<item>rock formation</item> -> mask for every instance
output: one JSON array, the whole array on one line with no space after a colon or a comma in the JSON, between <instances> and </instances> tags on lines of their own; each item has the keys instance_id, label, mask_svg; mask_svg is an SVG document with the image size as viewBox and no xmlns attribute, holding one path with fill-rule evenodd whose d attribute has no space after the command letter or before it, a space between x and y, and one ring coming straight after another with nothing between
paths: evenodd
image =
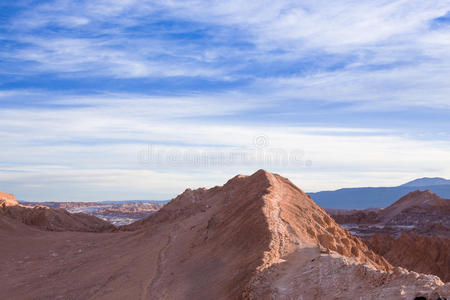
<instances>
[{"instance_id":1,"label":"rock formation","mask_svg":"<svg viewBox=\"0 0 450 300\"><path fill-rule=\"evenodd\" d=\"M450 200L442 198L428 190L424 191L416 191L409 193L391 205L386 208L377 210L353 210L349 211L329 210L333 218L340 224L344 226L354 233L361 236L371 249L384 257L395 266L400 266L418 272L437 275L445 281L450 281L450 260L449 256L450 250Z\"/></svg>"},{"instance_id":2,"label":"rock formation","mask_svg":"<svg viewBox=\"0 0 450 300\"><path fill-rule=\"evenodd\" d=\"M438 224L450 228L450 200L442 198L427 189L426 191L416 191L408 194L386 208L380 211L379 217L381 224L392 225L396 225L422 227L432 224Z\"/></svg>"},{"instance_id":3,"label":"rock formation","mask_svg":"<svg viewBox=\"0 0 450 300\"><path fill-rule=\"evenodd\" d=\"M18 205L18 203L13 194L9 194L1 192L0 193L0 207L13 206Z\"/></svg>"},{"instance_id":4,"label":"rock formation","mask_svg":"<svg viewBox=\"0 0 450 300\"><path fill-rule=\"evenodd\" d=\"M422 236L412 233L403 233L400 237L396 239L389 235L378 234L369 238L366 242L375 252L384 257L395 266L399 266L421 273L438 275L444 282L450 282L450 239L444 238L426 236Z\"/></svg>"},{"instance_id":5,"label":"rock formation","mask_svg":"<svg viewBox=\"0 0 450 300\"><path fill-rule=\"evenodd\" d=\"M365 244L342 228L305 194L288 180L278 175L261 170L250 176L236 176L223 186L207 189L187 190L157 212L142 220L123 228L120 232L95 234L79 232L42 232L37 236L20 226L10 226L11 230L0 230L0 240L9 237L8 247L0 247L0 256L6 262L0 271L4 295L9 299L37 298L100 299L361 299L413 299L418 296L433 297L448 295L450 287L435 276L423 275L393 267L381 257L369 250ZM27 242L34 251L20 247Z\"/></svg>"}]
</instances>

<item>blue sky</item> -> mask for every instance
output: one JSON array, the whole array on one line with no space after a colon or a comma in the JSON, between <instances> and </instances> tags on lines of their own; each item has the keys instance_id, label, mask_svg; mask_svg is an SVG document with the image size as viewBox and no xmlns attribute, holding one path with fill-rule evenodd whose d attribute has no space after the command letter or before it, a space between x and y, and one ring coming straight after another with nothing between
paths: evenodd
<instances>
[{"instance_id":1,"label":"blue sky","mask_svg":"<svg viewBox=\"0 0 450 300\"><path fill-rule=\"evenodd\" d=\"M170 199L188 187L214 186L239 173L249 174L262 167L282 174L307 191L359 186L392 186L423 176L450 177L450 1L444 1L201 1L21 1L2 1L0 8L0 190L15 193L20 200L73 200Z\"/></svg>"}]
</instances>

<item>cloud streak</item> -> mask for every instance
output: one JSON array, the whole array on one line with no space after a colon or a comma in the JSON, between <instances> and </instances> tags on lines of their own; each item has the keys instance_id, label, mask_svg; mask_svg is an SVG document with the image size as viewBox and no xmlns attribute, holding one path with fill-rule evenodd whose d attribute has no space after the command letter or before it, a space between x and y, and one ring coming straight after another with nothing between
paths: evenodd
<instances>
[{"instance_id":1,"label":"cloud streak","mask_svg":"<svg viewBox=\"0 0 450 300\"><path fill-rule=\"evenodd\" d=\"M128 197L165 199L170 198L187 186L213 186L222 182L235 173L250 173L256 168L262 167L282 173L294 174L295 182L308 191L354 184L370 184L369 179L376 178L378 183L398 182L400 178L410 179L411 175L429 172L445 174L450 172L450 165L446 164L448 142L436 140L417 140L402 136L398 131L372 128L314 127L271 125L258 123L252 124L200 121L194 116L232 113L255 108L220 105L220 101L211 107L200 110L189 104L212 99L156 99L149 105L150 99L135 98L131 95L116 97L85 98L82 102L89 103L94 106L75 108L70 106L56 110L49 108L34 109L12 108L1 110L0 131L4 145L0 150L0 156L7 158L0 166L0 189L15 189L20 199L59 200L64 193L64 200L83 200L89 194L109 200L112 195L124 195L124 190L132 190ZM205 164L200 161L188 161L184 154L201 157L218 153L227 156L233 153L246 155L249 159L245 163ZM149 146L170 156L177 154L177 161L166 160L144 163L139 158L139 154ZM266 159L273 152L280 154L300 153L301 164L296 161L284 164ZM269 142L264 147L267 156L262 156L254 139L263 135ZM54 101L71 103L73 99L59 96ZM362 175L366 182L354 180ZM305 166L305 160L311 161L313 165ZM63 190L71 191L67 196Z\"/></svg>"},{"instance_id":2,"label":"cloud streak","mask_svg":"<svg viewBox=\"0 0 450 300\"><path fill-rule=\"evenodd\" d=\"M226 151L253 152L255 136L269 136L272 146L289 151L301 148L313 163L311 168L275 167L275 171L289 174L307 190L355 185L400 183L414 175L450 176L448 154L450 99L450 34L448 1L333 1L226 1L81 1L57 0L44 3L19 2L2 6L6 13L0 27L0 102L0 137L5 146L1 148L0 189L17 191L19 198L31 198L42 190L42 199L57 200L65 189L71 191L72 200L101 195L123 195L120 191L134 189L136 198L168 198L188 185L218 184L235 173L252 172L254 166L264 163L255 159L254 165L206 169L184 166L176 170L170 167L149 168L138 163L137 153L150 144L165 151ZM58 189L51 182L58 182Z\"/></svg>"}]
</instances>

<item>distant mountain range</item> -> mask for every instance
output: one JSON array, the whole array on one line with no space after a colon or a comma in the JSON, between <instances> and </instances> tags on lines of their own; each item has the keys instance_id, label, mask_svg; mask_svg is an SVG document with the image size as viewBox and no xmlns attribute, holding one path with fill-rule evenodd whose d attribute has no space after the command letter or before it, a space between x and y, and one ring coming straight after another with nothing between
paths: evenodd
<instances>
[{"instance_id":1,"label":"distant mountain range","mask_svg":"<svg viewBox=\"0 0 450 300\"><path fill-rule=\"evenodd\" d=\"M423 177L425 178L421 178L413 180L402 185L400 186L415 186L413 187L422 186L427 186L446 185L450 185L450 180L438 177L431 178L427 177Z\"/></svg>"},{"instance_id":2,"label":"distant mountain range","mask_svg":"<svg viewBox=\"0 0 450 300\"><path fill-rule=\"evenodd\" d=\"M106 204L119 204L136 203L151 203L162 204L166 204L171 201L169 200L118 200L114 201L100 201L97 203Z\"/></svg>"},{"instance_id":3,"label":"distant mountain range","mask_svg":"<svg viewBox=\"0 0 450 300\"><path fill-rule=\"evenodd\" d=\"M396 187L373 187L351 188L345 188L332 191L324 191L313 193L308 193L316 203L325 208L352 209L364 209L374 207L380 208L389 206L397 200L408 193L417 190L429 190L444 198L450 198L450 180L442 178L424 178L416 179Z\"/></svg>"},{"instance_id":4,"label":"distant mountain range","mask_svg":"<svg viewBox=\"0 0 450 300\"><path fill-rule=\"evenodd\" d=\"M38 205L40 204L54 208L56 208L56 206L59 206L61 202L68 203L85 204L87 207L89 204L93 205L104 204L113 205L117 205L137 203L147 203L162 204L166 204L171 201L169 200L118 200L96 201L61 201L41 201L43 202L35 201L29 201L19 200L19 203L25 205Z\"/></svg>"},{"instance_id":5,"label":"distant mountain range","mask_svg":"<svg viewBox=\"0 0 450 300\"><path fill-rule=\"evenodd\" d=\"M82 213L95 216L98 218L105 220L115 225L122 225L129 224L137 220L144 218L157 211L169 201L139 200L123 200L121 201L110 201L88 202L30 202L20 201L20 204L29 207L29 206L40 207L44 206L53 209L64 209L73 214ZM8 194L0 193L0 202L2 199L2 194L6 195Z\"/></svg>"}]
</instances>

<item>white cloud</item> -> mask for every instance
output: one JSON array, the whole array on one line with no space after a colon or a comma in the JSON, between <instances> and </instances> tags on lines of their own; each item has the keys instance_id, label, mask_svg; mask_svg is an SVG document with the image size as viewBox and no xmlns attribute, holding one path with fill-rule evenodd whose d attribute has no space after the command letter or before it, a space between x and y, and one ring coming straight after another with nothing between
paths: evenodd
<instances>
[{"instance_id":1,"label":"white cloud","mask_svg":"<svg viewBox=\"0 0 450 300\"><path fill-rule=\"evenodd\" d=\"M225 182L227 178L239 173L250 173L260 168L290 175L299 186L307 191L353 185L370 185L373 177L378 184L399 183L401 178L410 179L412 174L434 174L446 177L450 172L450 165L446 163L450 145L449 141L417 140L403 136L394 130L371 128L319 127L306 127L259 124L245 125L236 122L229 124L215 119L199 122L191 117L206 114L243 111L249 107L222 103L219 99L204 110L187 105L179 99L143 99L122 95L120 101L113 97L85 98L80 101L95 104L89 107L58 109L33 109L13 108L0 110L0 135L3 143L9 146L0 148L0 156L7 158L0 166L1 190L17 192L19 198L57 200L89 200L93 197L100 199L150 198L165 199L173 197L187 187L211 186ZM185 154L200 158L217 153L227 155L231 153L245 153L250 160L208 165L199 160L187 161ZM177 154L181 160L169 161L163 156L162 161L143 163L138 154L151 144L154 150L171 155ZM284 164L267 160L273 152L283 155L293 153L300 153L301 164L294 160ZM263 136L269 140L262 153L254 143L257 136ZM71 103L74 99L61 97L57 103ZM191 103L207 102L212 99L197 99ZM310 159L312 166L305 166L302 162Z\"/></svg>"},{"instance_id":2,"label":"white cloud","mask_svg":"<svg viewBox=\"0 0 450 300\"><path fill-rule=\"evenodd\" d=\"M367 70L360 70L353 68L320 73L307 76L272 78L262 79L254 85L277 94L281 99L292 98L330 102L357 103L359 107L372 110L387 109L396 109L407 106L450 108L450 87L447 83L450 76L450 61L441 63L432 62L413 67L402 67L391 69Z\"/></svg>"},{"instance_id":3,"label":"white cloud","mask_svg":"<svg viewBox=\"0 0 450 300\"><path fill-rule=\"evenodd\" d=\"M378 103L383 107L418 105L437 107L449 106L447 79L450 75L450 56L449 27L434 28L430 25L433 19L446 14L449 8L448 1L362 1L264 1L199 1L190 1L87 1L81 2L63 1L37 6L15 19L11 26L18 32L17 41L28 45L19 50L4 52L2 57L38 63L22 67L33 73L55 72L61 75L75 73L82 77L91 76L120 78L165 77L201 77L224 81L253 78L254 82L246 91L249 95L256 94L261 87L274 87L267 91L274 100L292 97L293 93L321 101L362 102L368 107L367 102ZM207 43L196 44L195 40L171 38L157 34L159 29L148 28L141 32L128 30L144 20L169 20L173 22L190 22L204 30L211 28L209 36L204 38ZM254 73L254 64L281 63L291 64L291 74L267 74L262 77ZM56 33L39 35L35 32L51 24L69 28L76 26L82 27L80 34ZM319 68L313 65L309 71L298 76L295 65L309 60L321 62ZM254 46L247 49L232 46L233 41L242 41ZM343 64L334 70L333 64Z\"/></svg>"},{"instance_id":4,"label":"white cloud","mask_svg":"<svg viewBox=\"0 0 450 300\"><path fill-rule=\"evenodd\" d=\"M103 76L119 78L152 77L165 77L184 76L193 77L200 76L223 77L219 70L216 70L203 66L196 65L192 62L181 62L177 64L172 64L167 62L149 59L146 56L155 54L156 49L152 49L149 54L146 50L152 45L146 45L144 48L133 51L117 48L117 44L125 41L94 38L51 38L29 37L18 40L21 42L30 44L33 46L18 50L14 53L5 54L6 57L17 60L32 61L39 64L31 67L29 71L34 73L39 72L57 72L60 74L74 73L78 72L90 77L96 76L103 77Z\"/></svg>"},{"instance_id":5,"label":"white cloud","mask_svg":"<svg viewBox=\"0 0 450 300\"><path fill-rule=\"evenodd\" d=\"M347 186L398 183L411 179L412 174L449 176L447 131L443 132L441 141L418 139L385 127L382 120L368 129L363 121L352 128L333 125L332 118L328 125L291 125L280 117L264 119L257 111L278 108L287 100L341 103L350 104L350 110L400 110L406 106L446 111L450 108L450 50L449 27L433 28L432 20L447 13L449 1L287 1L104 1L70 1L64 0L31 7L6 25L8 35L0 38L21 45L0 50L0 59L11 62L0 73L25 76L47 76L48 72L64 78L89 78L95 80L142 78L199 77L223 82L235 80L243 84L209 93L195 86L174 96L153 96L138 94L113 94L103 90L101 96L80 96L78 92L57 95L48 91L0 91L0 100L10 104L0 108L0 138L7 147L0 147L0 156L6 158L0 166L1 189L12 192L19 191L19 198L30 198L40 192L55 200L69 190L73 201L93 196L106 198L168 198L181 191L182 187L220 184L236 173L251 172L260 167L289 175L302 189L309 190ZM312 167L296 169L291 166L271 166L256 158L253 164L220 168L206 168L162 166L154 168L139 164L137 153L151 143L165 151L254 151L254 138L260 135L268 136L271 147L289 150L301 149L312 162ZM150 22L167 21L167 28L144 27ZM36 101L34 106L20 105L21 100ZM205 36L189 39L189 34L199 33ZM280 114L290 109L282 108Z\"/></svg>"}]
</instances>

